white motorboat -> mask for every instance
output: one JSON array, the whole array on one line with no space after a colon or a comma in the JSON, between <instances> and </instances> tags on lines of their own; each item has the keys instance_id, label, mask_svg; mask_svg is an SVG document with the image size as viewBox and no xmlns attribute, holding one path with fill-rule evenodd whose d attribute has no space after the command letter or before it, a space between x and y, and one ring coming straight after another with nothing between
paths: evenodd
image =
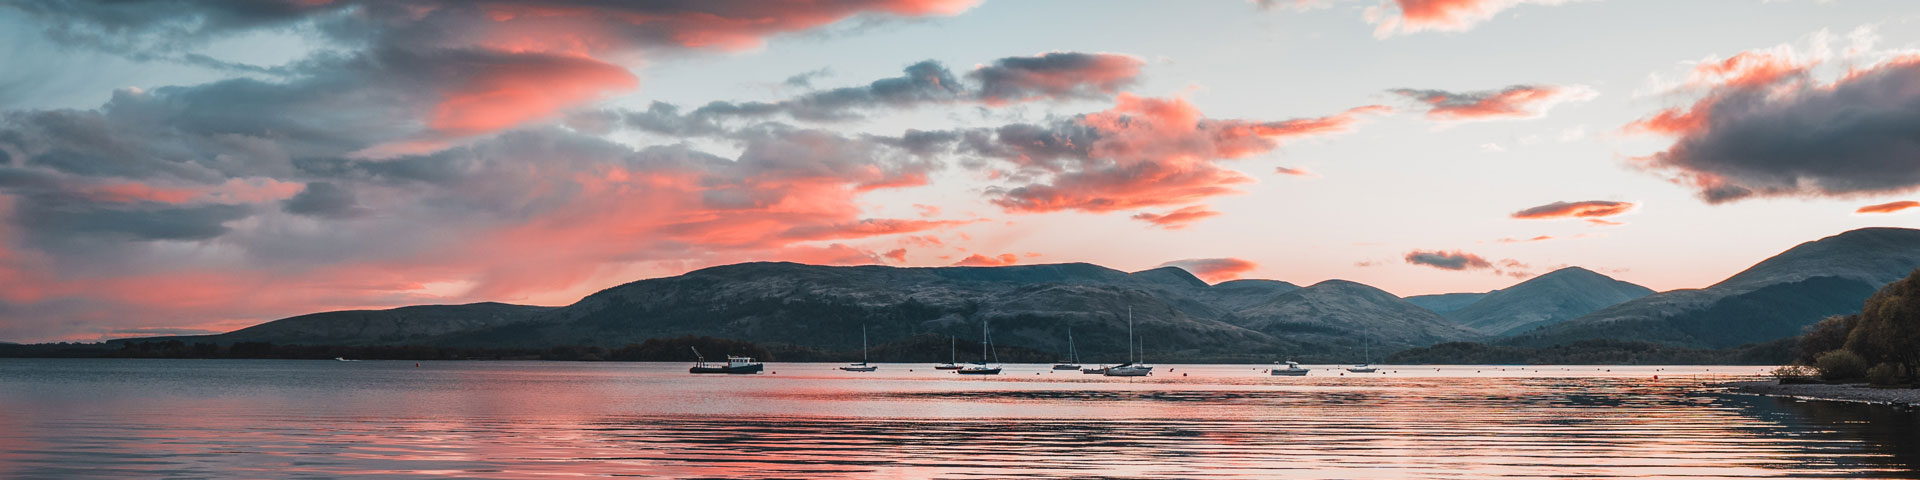
<instances>
[{"instance_id":1,"label":"white motorboat","mask_svg":"<svg viewBox=\"0 0 1920 480\"><path fill-rule=\"evenodd\" d=\"M1287 368L1276 368L1271 370L1271 375L1276 376L1306 376L1311 369L1303 368L1296 362L1292 361L1286 361Z\"/></svg>"}]
</instances>

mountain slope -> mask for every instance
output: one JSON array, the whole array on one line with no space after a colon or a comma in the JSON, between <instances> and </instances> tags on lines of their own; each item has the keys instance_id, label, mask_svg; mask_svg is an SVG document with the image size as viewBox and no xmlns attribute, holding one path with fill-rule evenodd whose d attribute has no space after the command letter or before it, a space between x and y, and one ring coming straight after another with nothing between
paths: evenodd
<instances>
[{"instance_id":1,"label":"mountain slope","mask_svg":"<svg viewBox=\"0 0 1920 480\"><path fill-rule=\"evenodd\" d=\"M1870 293L1920 267L1920 230L1896 228L1869 228L1855 230L1795 246L1707 288L1669 291L1629 301L1565 322L1509 338L1504 343L1533 346L1544 346L1598 338L1642 340L1698 347L1723 347L1796 335L1801 328L1829 315L1855 312Z\"/></svg>"},{"instance_id":2,"label":"mountain slope","mask_svg":"<svg viewBox=\"0 0 1920 480\"><path fill-rule=\"evenodd\" d=\"M1370 338L1385 351L1400 347L1427 345L1440 342L1482 338L1480 333L1452 323L1432 312L1376 288L1345 280L1329 280L1274 297L1270 300L1236 311L1234 324L1281 338L1314 344L1355 342L1359 338Z\"/></svg>"},{"instance_id":3,"label":"mountain slope","mask_svg":"<svg viewBox=\"0 0 1920 480\"><path fill-rule=\"evenodd\" d=\"M223 334L191 338L222 343L257 341L286 344L337 345L404 344L418 342L453 333L496 327L529 320L556 308L486 302L461 305L431 305L403 307L385 310L356 310L315 313L273 321Z\"/></svg>"},{"instance_id":4,"label":"mountain slope","mask_svg":"<svg viewBox=\"0 0 1920 480\"><path fill-rule=\"evenodd\" d=\"M1483 293L1455 293L1420 295L1404 297L1403 300L1434 312L1444 314L1463 308L1476 302L1490 294L1499 292L1496 290Z\"/></svg>"},{"instance_id":5,"label":"mountain slope","mask_svg":"<svg viewBox=\"0 0 1920 480\"><path fill-rule=\"evenodd\" d=\"M1230 312L1266 302L1277 296L1300 289L1297 285L1282 281L1258 279L1243 279L1224 282L1215 285L1197 294L1217 308Z\"/></svg>"},{"instance_id":6,"label":"mountain slope","mask_svg":"<svg viewBox=\"0 0 1920 480\"><path fill-rule=\"evenodd\" d=\"M1607 307L1656 293L1644 287L1621 281L1578 267L1568 267L1541 275L1508 288L1490 293L1470 305L1443 315L1448 319L1492 336L1508 336L1572 319Z\"/></svg>"},{"instance_id":7,"label":"mountain slope","mask_svg":"<svg viewBox=\"0 0 1920 480\"><path fill-rule=\"evenodd\" d=\"M1087 264L980 267L899 268L878 266L832 267L784 263L752 263L709 268L674 277L644 280L607 289L530 322L448 336L441 343L464 346L580 344L614 346L655 338L685 335L708 335L760 342L779 342L826 349L857 349L863 324L875 343L926 333L978 339L984 322L992 324L996 344L1063 351L1069 327L1087 359L1125 359L1127 314L1132 309L1137 331L1149 350L1199 355L1221 352L1259 352L1285 341L1217 320L1225 314L1199 297L1209 286L1188 274L1158 269L1132 274Z\"/></svg>"}]
</instances>

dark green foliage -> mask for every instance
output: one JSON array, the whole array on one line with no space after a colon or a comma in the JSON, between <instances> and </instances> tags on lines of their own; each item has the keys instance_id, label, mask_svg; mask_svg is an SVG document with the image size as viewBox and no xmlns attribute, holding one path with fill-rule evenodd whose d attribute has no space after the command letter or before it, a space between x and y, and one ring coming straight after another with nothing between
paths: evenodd
<instances>
[{"instance_id":1,"label":"dark green foliage","mask_svg":"<svg viewBox=\"0 0 1920 480\"><path fill-rule=\"evenodd\" d=\"M1898 364L1911 373L1920 368L1920 269L1913 274L1880 290L1865 302L1858 324L1848 338L1847 347L1872 360Z\"/></svg>"},{"instance_id":2,"label":"dark green foliage","mask_svg":"<svg viewBox=\"0 0 1920 480\"><path fill-rule=\"evenodd\" d=\"M1832 381L1844 381L1860 379L1864 377L1869 367L1866 359L1851 351L1843 349L1822 353L1816 359L1814 365L1823 380Z\"/></svg>"},{"instance_id":3,"label":"dark green foliage","mask_svg":"<svg viewBox=\"0 0 1920 480\"><path fill-rule=\"evenodd\" d=\"M1889 363L1881 363L1868 370L1865 377L1868 382L1874 385L1885 386L1899 385L1906 383L1906 379L1902 373L1901 368L1897 365Z\"/></svg>"},{"instance_id":4,"label":"dark green foliage","mask_svg":"<svg viewBox=\"0 0 1920 480\"><path fill-rule=\"evenodd\" d=\"M1390 356L1385 363L1394 364L1497 364L1584 365L1604 364L1679 365L1762 365L1783 363L1791 356L1791 338L1777 341L1719 350L1692 349L1639 341L1589 340L1542 348L1484 344L1472 342L1451 342L1403 351Z\"/></svg>"},{"instance_id":5,"label":"dark green foliage","mask_svg":"<svg viewBox=\"0 0 1920 480\"><path fill-rule=\"evenodd\" d=\"M1812 365L1815 361L1817 356L1823 353L1844 348L1850 333L1858 323L1859 315L1847 315L1845 316L1832 316L1807 327L1803 334L1797 339L1795 357L1799 364Z\"/></svg>"},{"instance_id":6,"label":"dark green foliage","mask_svg":"<svg viewBox=\"0 0 1920 480\"><path fill-rule=\"evenodd\" d=\"M1876 384L1888 385L1904 382L1920 370L1920 270L1916 270L1907 277L1886 286L1864 300L1860 314L1828 318L1808 327L1798 339L1797 361L1814 365L1822 378L1831 381L1854 381L1866 379Z\"/></svg>"}]
</instances>

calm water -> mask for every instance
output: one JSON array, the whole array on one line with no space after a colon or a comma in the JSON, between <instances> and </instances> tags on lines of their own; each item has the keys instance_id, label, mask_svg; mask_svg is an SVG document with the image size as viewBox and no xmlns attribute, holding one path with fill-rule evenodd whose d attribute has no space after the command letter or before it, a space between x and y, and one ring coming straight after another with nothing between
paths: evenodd
<instances>
[{"instance_id":1,"label":"calm water","mask_svg":"<svg viewBox=\"0 0 1920 480\"><path fill-rule=\"evenodd\" d=\"M963 377L917 365L885 365L876 373L843 373L826 364L775 364L758 376L690 376L682 364L509 362L377 362L194 360L0 360L0 477L517 477L596 476L798 478L905 478L1098 477L1126 478L1845 477L1920 478L1920 416L1882 406L1784 400L1720 393L1702 385L1760 373L1756 367L1383 367L1383 374L1339 376L1327 370L1305 378L1270 377L1254 366L1165 366L1151 378L1125 380L1014 365L1001 377Z\"/></svg>"}]
</instances>

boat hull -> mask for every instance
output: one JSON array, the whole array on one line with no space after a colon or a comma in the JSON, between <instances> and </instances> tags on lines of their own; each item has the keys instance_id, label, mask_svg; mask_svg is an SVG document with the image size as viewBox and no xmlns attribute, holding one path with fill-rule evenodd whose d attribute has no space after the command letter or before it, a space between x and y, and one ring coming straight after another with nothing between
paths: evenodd
<instances>
[{"instance_id":1,"label":"boat hull","mask_svg":"<svg viewBox=\"0 0 1920 480\"><path fill-rule=\"evenodd\" d=\"M1278 369L1271 370L1271 376L1305 376L1311 371L1307 369L1294 370Z\"/></svg>"},{"instance_id":2,"label":"boat hull","mask_svg":"<svg viewBox=\"0 0 1920 480\"><path fill-rule=\"evenodd\" d=\"M965 375L997 375L1001 373L1002 369L1000 368L988 368L986 369L962 369L957 371L957 373Z\"/></svg>"},{"instance_id":3,"label":"boat hull","mask_svg":"<svg viewBox=\"0 0 1920 480\"><path fill-rule=\"evenodd\" d=\"M936 365L934 368L937 370L959 370L963 368L962 366L949 364L944 364L940 365Z\"/></svg>"},{"instance_id":4,"label":"boat hull","mask_svg":"<svg viewBox=\"0 0 1920 480\"><path fill-rule=\"evenodd\" d=\"M750 364L752 365L729 366L695 366L690 368L689 372L695 374L756 374L761 372L765 367L760 364Z\"/></svg>"},{"instance_id":5,"label":"boat hull","mask_svg":"<svg viewBox=\"0 0 1920 480\"><path fill-rule=\"evenodd\" d=\"M860 366L846 366L840 367L838 368L844 371L855 372L872 372L877 370L877 366L872 365Z\"/></svg>"},{"instance_id":6,"label":"boat hull","mask_svg":"<svg viewBox=\"0 0 1920 480\"><path fill-rule=\"evenodd\" d=\"M1057 364L1052 367L1053 370L1078 370L1081 368L1079 365L1065 364Z\"/></svg>"},{"instance_id":7,"label":"boat hull","mask_svg":"<svg viewBox=\"0 0 1920 480\"><path fill-rule=\"evenodd\" d=\"M1081 373L1085 374L1100 375L1104 374L1107 369L1105 368L1086 368L1081 370Z\"/></svg>"},{"instance_id":8,"label":"boat hull","mask_svg":"<svg viewBox=\"0 0 1920 480\"><path fill-rule=\"evenodd\" d=\"M1111 367L1106 369L1102 375L1116 377L1141 377L1150 375L1153 367L1133 366L1123 366L1121 367Z\"/></svg>"}]
</instances>

